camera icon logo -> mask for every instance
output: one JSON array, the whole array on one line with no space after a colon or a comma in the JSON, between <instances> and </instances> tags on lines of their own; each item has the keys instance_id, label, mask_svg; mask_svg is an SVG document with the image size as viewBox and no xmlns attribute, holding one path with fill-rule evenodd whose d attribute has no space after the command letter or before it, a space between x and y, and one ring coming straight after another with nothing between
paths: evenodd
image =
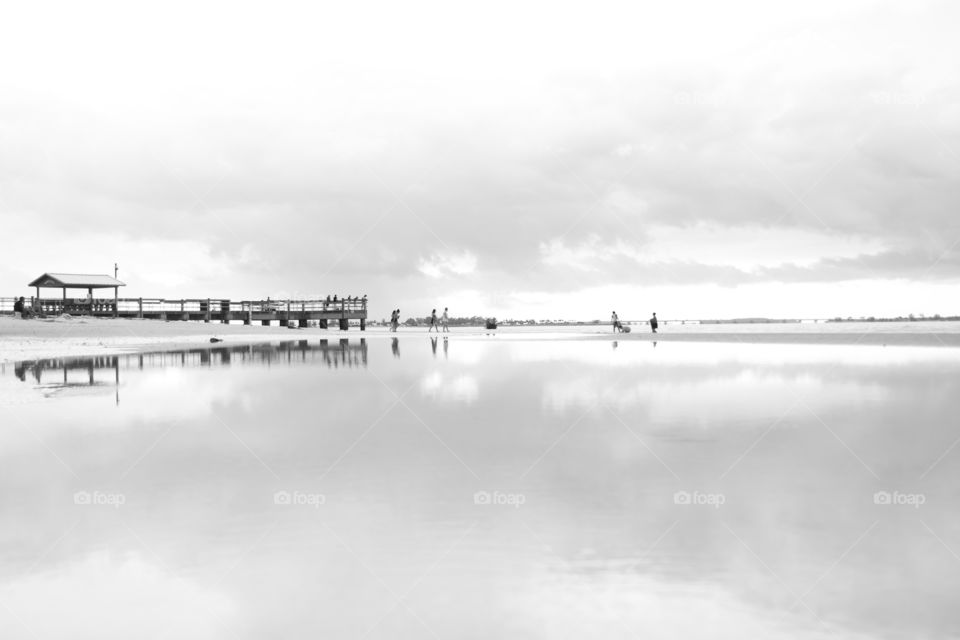
<instances>
[{"instance_id":1,"label":"camera icon logo","mask_svg":"<svg viewBox=\"0 0 960 640\"><path fill-rule=\"evenodd\" d=\"M292 505L292 498L291 494L287 491L278 491L273 495L274 504L279 505Z\"/></svg>"},{"instance_id":2,"label":"camera icon logo","mask_svg":"<svg viewBox=\"0 0 960 640\"><path fill-rule=\"evenodd\" d=\"M891 493L885 491L881 491L874 494L874 503L878 505L888 505L892 504L892 497Z\"/></svg>"},{"instance_id":3,"label":"camera icon logo","mask_svg":"<svg viewBox=\"0 0 960 640\"><path fill-rule=\"evenodd\" d=\"M690 493L686 491L679 491L674 494L674 503L678 505L690 505L692 502L692 497Z\"/></svg>"},{"instance_id":4,"label":"camera icon logo","mask_svg":"<svg viewBox=\"0 0 960 640\"><path fill-rule=\"evenodd\" d=\"M492 497L490 493L486 491L479 491L474 494L474 503L477 505L489 505L492 501Z\"/></svg>"},{"instance_id":5,"label":"camera icon logo","mask_svg":"<svg viewBox=\"0 0 960 640\"><path fill-rule=\"evenodd\" d=\"M90 493L86 491L80 491L73 494L73 500L76 505L88 505L92 504L92 497Z\"/></svg>"}]
</instances>

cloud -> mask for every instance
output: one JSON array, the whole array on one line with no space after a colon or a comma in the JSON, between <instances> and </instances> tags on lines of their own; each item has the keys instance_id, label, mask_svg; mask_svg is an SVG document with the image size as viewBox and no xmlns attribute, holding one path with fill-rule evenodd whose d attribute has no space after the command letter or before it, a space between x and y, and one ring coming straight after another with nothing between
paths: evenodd
<instances>
[{"instance_id":1,"label":"cloud","mask_svg":"<svg viewBox=\"0 0 960 640\"><path fill-rule=\"evenodd\" d=\"M421 258L418 269L421 273L431 278L439 278L447 276L463 276L471 274L476 270L477 262L476 256L467 251L457 254L445 254L436 253L427 259Z\"/></svg>"},{"instance_id":2,"label":"cloud","mask_svg":"<svg viewBox=\"0 0 960 640\"><path fill-rule=\"evenodd\" d=\"M128 251L120 268L128 274L158 274L132 283L143 296L253 296L280 290L369 294L375 309L403 298L413 305L468 287L496 300L511 291L567 291L650 280L695 286L901 278L960 280L955 239L959 239L960 87L950 62L960 52L950 29L960 9L945 1L882 9L871 3L811 3L775 11L761 2L644 7L610 1L591 13L550 5L552 29L543 29L541 9L511 7L509 20L496 8L466 16L454 8L415 3L402 9L380 4L375 26L355 7L317 10L306 4L272 16L234 6L226 15L213 4L192 8L184 21L176 8L149 19L133 7L108 12L61 6L65 27L50 24L45 11L21 6L0 44L0 56L31 61L0 71L0 222L19 229L0 283L12 295L31 276L51 268L108 270L120 248L158 241L170 251ZM929 273L918 265L946 251ZM46 251L49 239L59 247L68 238L76 247Z\"/></svg>"}]
</instances>

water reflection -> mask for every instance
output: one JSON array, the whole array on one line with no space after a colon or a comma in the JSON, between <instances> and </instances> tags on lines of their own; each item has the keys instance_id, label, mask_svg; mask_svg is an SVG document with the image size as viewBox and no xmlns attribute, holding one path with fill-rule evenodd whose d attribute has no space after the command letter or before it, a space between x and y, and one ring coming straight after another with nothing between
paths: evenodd
<instances>
[{"instance_id":1,"label":"water reflection","mask_svg":"<svg viewBox=\"0 0 960 640\"><path fill-rule=\"evenodd\" d=\"M233 364L273 364L303 362L315 362L319 359L329 367L367 367L367 344L364 338L353 344L346 337L333 346L326 338L313 345L307 340L289 341L273 344L207 347L121 355L57 358L16 362L14 366L14 375L24 382L29 374L37 384L44 384L44 375L63 379L63 386L85 384L92 386L100 383L95 380L95 372L102 369L110 369L114 374L114 382L118 383L120 369L159 367L229 366ZM86 374L86 383L68 382L68 372L81 371Z\"/></svg>"},{"instance_id":2,"label":"water reflection","mask_svg":"<svg viewBox=\"0 0 960 640\"><path fill-rule=\"evenodd\" d=\"M5 638L153 636L250 639L266 637L406 638L437 637L631 638L640 637L886 638L949 637L960 625L954 599L960 588L955 552L960 550L960 457L954 444L960 357L950 351L711 345L649 347L643 342L526 342L458 341L439 359L416 337L401 361L397 337L367 362L365 344L302 344L212 349L23 365L3 382L23 392L23 378L44 385L90 382L120 385L125 402L106 411L96 396L61 396L7 409L0 435L0 536L0 627Z\"/></svg>"},{"instance_id":3,"label":"water reflection","mask_svg":"<svg viewBox=\"0 0 960 640\"><path fill-rule=\"evenodd\" d=\"M205 347L134 354L82 357L52 358L16 362L13 366L14 376L24 383L29 377L47 397L74 392L90 393L111 387L115 389L116 403L120 401L119 389L122 371L177 367L228 367L232 365L267 365L323 362L328 368L367 367L368 350L365 338L351 344L345 337L334 344L325 338L313 344L306 340L236 346Z\"/></svg>"}]
</instances>

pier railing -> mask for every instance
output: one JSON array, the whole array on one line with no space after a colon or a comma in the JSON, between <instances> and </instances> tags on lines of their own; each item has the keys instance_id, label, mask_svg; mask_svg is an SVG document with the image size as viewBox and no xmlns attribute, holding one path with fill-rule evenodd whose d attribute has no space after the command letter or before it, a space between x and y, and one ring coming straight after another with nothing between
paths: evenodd
<instances>
[{"instance_id":1,"label":"pier railing","mask_svg":"<svg viewBox=\"0 0 960 640\"><path fill-rule=\"evenodd\" d=\"M329 320L339 321L342 329L348 320L360 320L364 329L367 316L367 299L363 297L332 298L327 299L237 300L215 298L168 299L164 298L115 298L110 297L78 298L32 298L25 301L27 306L44 315L70 315L178 320L197 320L223 322L242 321L248 324L256 321L267 323L274 321L299 323L303 327L307 321L316 320L324 327ZM14 298L1 298L0 311L12 312Z\"/></svg>"}]
</instances>

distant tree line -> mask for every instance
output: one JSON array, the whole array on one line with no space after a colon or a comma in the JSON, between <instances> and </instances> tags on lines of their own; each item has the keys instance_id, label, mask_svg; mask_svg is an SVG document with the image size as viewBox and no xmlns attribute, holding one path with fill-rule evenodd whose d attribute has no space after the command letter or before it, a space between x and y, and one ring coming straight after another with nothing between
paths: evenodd
<instances>
[{"instance_id":1,"label":"distant tree line","mask_svg":"<svg viewBox=\"0 0 960 640\"><path fill-rule=\"evenodd\" d=\"M939 313L932 316L909 314L908 316L886 317L876 317L872 316L855 318L851 317L844 318L838 317L828 320L828 322L905 322L928 321L960 321L960 316L941 316Z\"/></svg>"}]
</instances>

